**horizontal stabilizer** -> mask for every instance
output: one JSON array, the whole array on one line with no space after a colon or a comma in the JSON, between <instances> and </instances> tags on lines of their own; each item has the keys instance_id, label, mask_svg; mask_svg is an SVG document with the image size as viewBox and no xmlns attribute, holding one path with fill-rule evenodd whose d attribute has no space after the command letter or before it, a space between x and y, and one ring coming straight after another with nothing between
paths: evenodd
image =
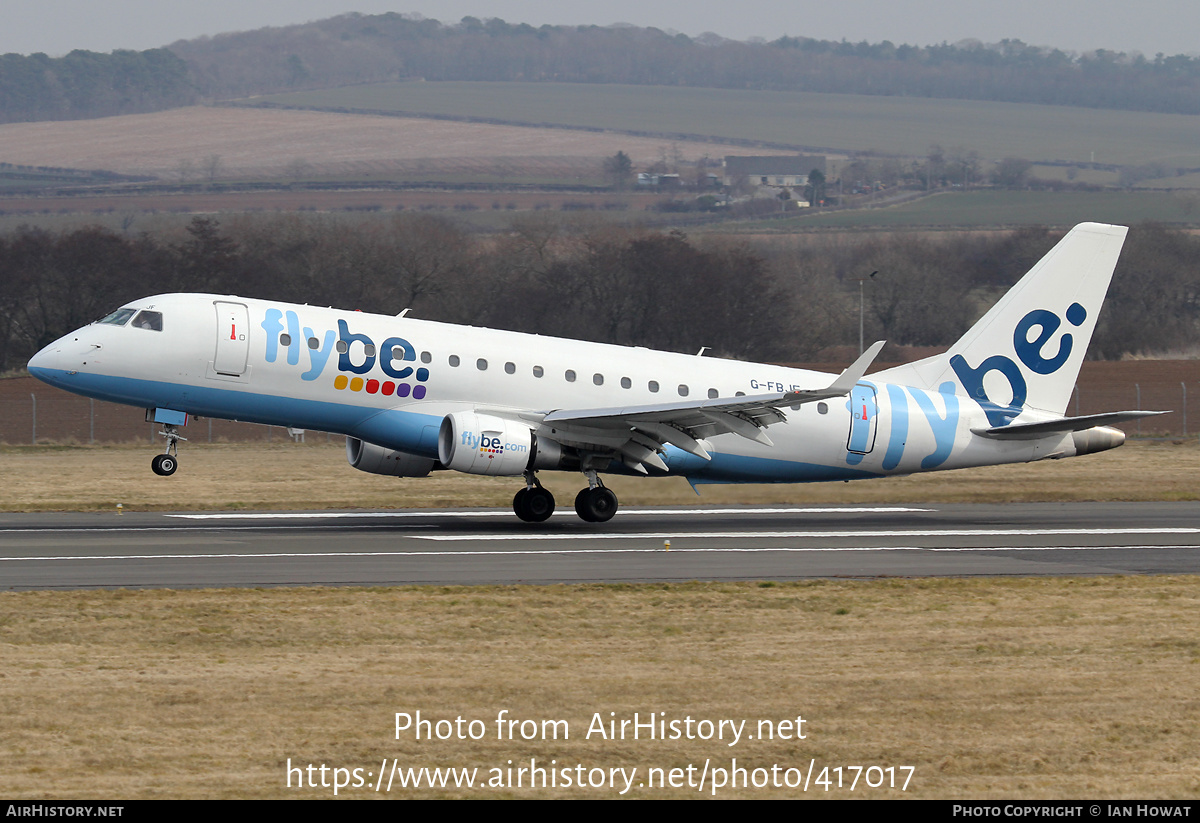
<instances>
[{"instance_id":1,"label":"horizontal stabilizer","mask_svg":"<svg viewBox=\"0 0 1200 823\"><path fill-rule=\"evenodd\" d=\"M1151 416L1169 413L1168 411L1122 411L1072 417L1064 417L1041 421L981 429L972 429L973 433L989 438L1005 440L1017 440L1034 439L1055 433L1074 432L1101 426L1106 426Z\"/></svg>"}]
</instances>

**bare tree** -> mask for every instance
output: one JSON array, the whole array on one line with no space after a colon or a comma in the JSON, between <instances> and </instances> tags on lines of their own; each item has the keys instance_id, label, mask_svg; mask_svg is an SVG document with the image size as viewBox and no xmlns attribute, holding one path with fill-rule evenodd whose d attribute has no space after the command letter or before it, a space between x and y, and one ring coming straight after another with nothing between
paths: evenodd
<instances>
[{"instance_id":1,"label":"bare tree","mask_svg":"<svg viewBox=\"0 0 1200 823\"><path fill-rule=\"evenodd\" d=\"M221 155L217 154L209 154L202 162L200 167L203 174L209 183L213 183L221 170L222 160Z\"/></svg>"},{"instance_id":2,"label":"bare tree","mask_svg":"<svg viewBox=\"0 0 1200 823\"><path fill-rule=\"evenodd\" d=\"M992 173L992 180L997 185L1009 188L1020 188L1026 184L1032 165L1030 161L1020 158L1008 157L998 162Z\"/></svg>"},{"instance_id":3,"label":"bare tree","mask_svg":"<svg viewBox=\"0 0 1200 823\"><path fill-rule=\"evenodd\" d=\"M186 183L193 178L196 172L195 166L192 160L188 158L183 158L178 161L176 168L176 174L180 183Z\"/></svg>"}]
</instances>

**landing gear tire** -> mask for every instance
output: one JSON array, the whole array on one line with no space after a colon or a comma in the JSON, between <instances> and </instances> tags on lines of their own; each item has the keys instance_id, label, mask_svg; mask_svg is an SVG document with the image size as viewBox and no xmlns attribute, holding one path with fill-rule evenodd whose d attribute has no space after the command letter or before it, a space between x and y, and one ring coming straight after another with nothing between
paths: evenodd
<instances>
[{"instance_id":1,"label":"landing gear tire","mask_svg":"<svg viewBox=\"0 0 1200 823\"><path fill-rule=\"evenodd\" d=\"M154 457L152 461L152 469L155 474L162 476L170 476L175 472L178 466L177 460L174 456L167 454L159 454Z\"/></svg>"},{"instance_id":2,"label":"landing gear tire","mask_svg":"<svg viewBox=\"0 0 1200 823\"><path fill-rule=\"evenodd\" d=\"M586 521L599 523L606 522L614 516L618 508L618 501L616 495L606 487L598 486L591 488L583 489L577 496L575 502L576 512L580 518Z\"/></svg>"},{"instance_id":3,"label":"landing gear tire","mask_svg":"<svg viewBox=\"0 0 1200 823\"><path fill-rule=\"evenodd\" d=\"M524 488L517 492L513 501L513 508L518 517L525 522L543 522L551 516L555 509L555 502L552 494L547 490L539 486L532 488Z\"/></svg>"},{"instance_id":4,"label":"landing gear tire","mask_svg":"<svg viewBox=\"0 0 1200 823\"><path fill-rule=\"evenodd\" d=\"M178 434L177 426L170 424L164 424L163 429L160 433L167 439L167 447L164 453L156 455L152 461L152 471L156 474L162 476L169 476L175 473L178 466L177 451L179 442L187 439Z\"/></svg>"}]
</instances>

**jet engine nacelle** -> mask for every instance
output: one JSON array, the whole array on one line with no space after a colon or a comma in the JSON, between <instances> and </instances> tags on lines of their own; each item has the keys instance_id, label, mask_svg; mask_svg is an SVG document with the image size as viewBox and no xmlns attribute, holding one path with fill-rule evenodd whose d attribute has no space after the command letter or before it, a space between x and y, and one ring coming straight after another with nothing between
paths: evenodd
<instances>
[{"instance_id":1,"label":"jet engine nacelle","mask_svg":"<svg viewBox=\"0 0 1200 823\"><path fill-rule=\"evenodd\" d=\"M361 471L378 474L402 477L426 477L436 462L431 458L422 457L405 452L386 448L351 437L346 437L347 459L352 467Z\"/></svg>"},{"instance_id":2,"label":"jet engine nacelle","mask_svg":"<svg viewBox=\"0 0 1200 823\"><path fill-rule=\"evenodd\" d=\"M557 468L562 458L562 450L559 444L536 435L531 427L523 423L485 414L470 412L459 412L445 416L440 427L438 445L440 463L448 468L467 473L497 476L519 475L528 470L540 468Z\"/></svg>"}]
</instances>

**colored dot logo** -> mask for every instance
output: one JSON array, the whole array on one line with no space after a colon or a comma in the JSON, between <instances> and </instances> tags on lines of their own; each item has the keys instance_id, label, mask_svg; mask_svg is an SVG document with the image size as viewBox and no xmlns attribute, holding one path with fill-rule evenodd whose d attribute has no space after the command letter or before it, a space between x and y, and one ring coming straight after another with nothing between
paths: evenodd
<instances>
[{"instance_id":1,"label":"colored dot logo","mask_svg":"<svg viewBox=\"0 0 1200 823\"><path fill-rule=\"evenodd\" d=\"M411 397L416 400L424 399L428 388L422 384L429 378L429 371L425 368L420 368L415 370L415 377L419 384L413 385L406 382L380 381L373 378L364 380L360 377L349 378L344 374L339 374L334 380L334 388L339 391L348 389L353 392L364 391L368 394L377 394L402 398Z\"/></svg>"}]
</instances>

